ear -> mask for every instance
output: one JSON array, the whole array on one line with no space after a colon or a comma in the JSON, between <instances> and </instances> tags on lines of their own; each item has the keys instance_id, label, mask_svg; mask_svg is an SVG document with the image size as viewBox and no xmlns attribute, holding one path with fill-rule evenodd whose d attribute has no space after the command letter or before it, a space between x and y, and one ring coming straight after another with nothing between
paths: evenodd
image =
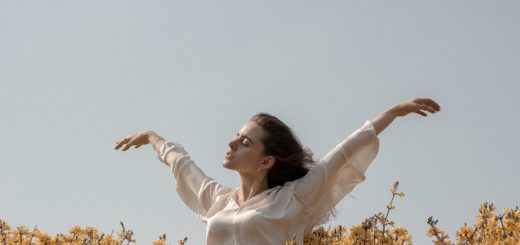
<instances>
[{"instance_id":1,"label":"ear","mask_svg":"<svg viewBox=\"0 0 520 245\"><path fill-rule=\"evenodd\" d=\"M267 170L271 168L274 164L276 160L274 156L269 155L268 157L267 155L261 163L260 168L264 170Z\"/></svg>"}]
</instances>

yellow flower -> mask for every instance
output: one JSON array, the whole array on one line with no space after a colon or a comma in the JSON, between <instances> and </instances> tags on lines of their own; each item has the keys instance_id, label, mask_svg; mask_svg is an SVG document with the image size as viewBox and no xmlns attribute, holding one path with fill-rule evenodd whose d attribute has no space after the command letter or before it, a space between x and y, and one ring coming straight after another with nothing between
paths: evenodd
<instances>
[{"instance_id":1,"label":"yellow flower","mask_svg":"<svg viewBox=\"0 0 520 245\"><path fill-rule=\"evenodd\" d=\"M162 240L155 240L154 242L153 240L153 245L166 245L166 242Z\"/></svg>"},{"instance_id":2,"label":"yellow flower","mask_svg":"<svg viewBox=\"0 0 520 245\"><path fill-rule=\"evenodd\" d=\"M4 231L8 231L12 229L11 228L5 221L0 220L0 230Z\"/></svg>"},{"instance_id":3,"label":"yellow flower","mask_svg":"<svg viewBox=\"0 0 520 245\"><path fill-rule=\"evenodd\" d=\"M519 229L517 228L519 224L518 223L511 219L506 219L504 222L504 228L509 231L514 231Z\"/></svg>"},{"instance_id":4,"label":"yellow flower","mask_svg":"<svg viewBox=\"0 0 520 245\"><path fill-rule=\"evenodd\" d=\"M21 227L17 227L17 230L19 234L23 235L28 234L29 230L26 226L19 226Z\"/></svg>"},{"instance_id":5,"label":"yellow flower","mask_svg":"<svg viewBox=\"0 0 520 245\"><path fill-rule=\"evenodd\" d=\"M518 239L516 239L512 237L509 237L505 239L503 244L508 245L518 245L520 243L520 239L516 238Z\"/></svg>"},{"instance_id":6,"label":"yellow flower","mask_svg":"<svg viewBox=\"0 0 520 245\"><path fill-rule=\"evenodd\" d=\"M393 233L397 235L395 236L402 236L408 233L407 229L403 227L397 226L395 227L393 227L392 230Z\"/></svg>"},{"instance_id":7,"label":"yellow flower","mask_svg":"<svg viewBox=\"0 0 520 245\"><path fill-rule=\"evenodd\" d=\"M101 242L102 245L116 245L117 243L118 242L114 240L110 234L105 234L103 237L102 241Z\"/></svg>"},{"instance_id":8,"label":"yellow flower","mask_svg":"<svg viewBox=\"0 0 520 245\"><path fill-rule=\"evenodd\" d=\"M430 227L427 233L427 236L430 237L431 237L435 236L436 233L438 233L438 231L436 227Z\"/></svg>"},{"instance_id":9,"label":"yellow flower","mask_svg":"<svg viewBox=\"0 0 520 245\"><path fill-rule=\"evenodd\" d=\"M52 239L51 236L50 237L47 233L41 232L40 233L38 237L38 239L39 239L41 243L46 244L50 243Z\"/></svg>"},{"instance_id":10,"label":"yellow flower","mask_svg":"<svg viewBox=\"0 0 520 245\"><path fill-rule=\"evenodd\" d=\"M74 234L79 235L82 231L80 226L75 225L73 226L69 229L69 233L72 234Z\"/></svg>"},{"instance_id":11,"label":"yellow flower","mask_svg":"<svg viewBox=\"0 0 520 245\"><path fill-rule=\"evenodd\" d=\"M461 241L465 241L468 240L471 244L473 239L470 238L473 236L473 229L469 226L466 224L464 224L456 233L457 240Z\"/></svg>"}]
</instances>

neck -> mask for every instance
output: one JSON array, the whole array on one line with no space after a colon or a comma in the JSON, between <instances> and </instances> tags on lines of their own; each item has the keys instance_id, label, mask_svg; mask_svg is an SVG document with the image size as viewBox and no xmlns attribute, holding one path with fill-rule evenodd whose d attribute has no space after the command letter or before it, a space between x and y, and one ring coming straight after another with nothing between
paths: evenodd
<instances>
[{"instance_id":1,"label":"neck","mask_svg":"<svg viewBox=\"0 0 520 245\"><path fill-rule=\"evenodd\" d=\"M240 202L242 203L266 190L269 188L268 185L266 176L264 174L254 175L240 174L241 178L240 188L238 194L239 203Z\"/></svg>"}]
</instances>

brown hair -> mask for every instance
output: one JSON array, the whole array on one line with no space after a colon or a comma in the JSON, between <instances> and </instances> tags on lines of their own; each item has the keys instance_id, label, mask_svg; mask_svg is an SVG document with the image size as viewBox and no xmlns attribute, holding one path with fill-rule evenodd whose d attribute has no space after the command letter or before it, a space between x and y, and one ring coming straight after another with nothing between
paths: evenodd
<instances>
[{"instance_id":1,"label":"brown hair","mask_svg":"<svg viewBox=\"0 0 520 245\"><path fill-rule=\"evenodd\" d=\"M249 120L255 122L265 131L265 135L262 140L264 147L264 154L271 155L276 159L274 164L269 171L267 175L268 186L271 188L284 185L286 181L291 181L303 177L315 163L312 157L312 153L309 148L304 148L297 137L295 136L290 127L289 127L275 116L265 113L258 113Z\"/></svg>"}]
</instances>

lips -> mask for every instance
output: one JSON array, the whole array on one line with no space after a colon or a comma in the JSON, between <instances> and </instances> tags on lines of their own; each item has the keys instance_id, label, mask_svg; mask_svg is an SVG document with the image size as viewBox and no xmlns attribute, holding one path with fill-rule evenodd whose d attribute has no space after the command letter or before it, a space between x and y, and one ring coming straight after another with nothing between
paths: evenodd
<instances>
[{"instance_id":1,"label":"lips","mask_svg":"<svg viewBox=\"0 0 520 245\"><path fill-rule=\"evenodd\" d=\"M225 159L231 159L232 157L230 153L231 152L227 152L225 155Z\"/></svg>"}]
</instances>

